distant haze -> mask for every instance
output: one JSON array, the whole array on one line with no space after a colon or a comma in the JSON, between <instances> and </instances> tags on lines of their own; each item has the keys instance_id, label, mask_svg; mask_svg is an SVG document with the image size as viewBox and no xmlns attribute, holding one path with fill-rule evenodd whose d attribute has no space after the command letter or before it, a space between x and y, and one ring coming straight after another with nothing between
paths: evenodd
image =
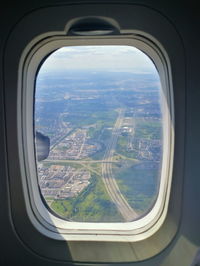
<instances>
[{"instance_id":1,"label":"distant haze","mask_svg":"<svg viewBox=\"0 0 200 266\"><path fill-rule=\"evenodd\" d=\"M68 70L72 70L76 69L81 70L91 70L96 71L100 70L111 71L124 71L136 73L158 74L155 66L149 57L138 49L134 47L130 46L107 45L105 46L76 46L64 47L59 49L50 55L45 61L42 66L40 70L40 74L44 73L57 72Z\"/></svg>"}]
</instances>

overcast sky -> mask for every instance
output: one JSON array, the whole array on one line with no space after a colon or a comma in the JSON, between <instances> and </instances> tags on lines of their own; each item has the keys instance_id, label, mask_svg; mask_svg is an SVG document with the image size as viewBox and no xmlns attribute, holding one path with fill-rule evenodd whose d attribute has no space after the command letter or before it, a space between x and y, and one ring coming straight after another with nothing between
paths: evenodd
<instances>
[{"instance_id":1,"label":"overcast sky","mask_svg":"<svg viewBox=\"0 0 200 266\"><path fill-rule=\"evenodd\" d=\"M66 70L71 69L81 69L88 70L86 69L99 70L124 71L128 71L136 73L155 73L156 71L155 67L153 63L149 58L149 57L139 50L131 46L119 46L117 45L113 46L106 45L108 46L76 46L64 47L59 49L50 55L43 64L40 70L40 73L45 72L53 72Z\"/></svg>"}]
</instances>

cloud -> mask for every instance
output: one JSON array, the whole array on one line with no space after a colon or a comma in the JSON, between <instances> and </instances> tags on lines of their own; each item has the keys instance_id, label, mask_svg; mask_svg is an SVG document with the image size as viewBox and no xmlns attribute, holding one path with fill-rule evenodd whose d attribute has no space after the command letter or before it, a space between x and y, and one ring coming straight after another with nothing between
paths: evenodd
<instances>
[{"instance_id":1,"label":"cloud","mask_svg":"<svg viewBox=\"0 0 200 266\"><path fill-rule=\"evenodd\" d=\"M85 70L90 69L95 70L104 70L119 71L144 72L150 73L153 72L157 72L154 65L150 58L137 48L131 46L113 45L106 45L104 46L76 46L64 47L59 49L50 55L45 61L42 66L40 70L42 72L56 72L68 70L81 69Z\"/></svg>"}]
</instances>

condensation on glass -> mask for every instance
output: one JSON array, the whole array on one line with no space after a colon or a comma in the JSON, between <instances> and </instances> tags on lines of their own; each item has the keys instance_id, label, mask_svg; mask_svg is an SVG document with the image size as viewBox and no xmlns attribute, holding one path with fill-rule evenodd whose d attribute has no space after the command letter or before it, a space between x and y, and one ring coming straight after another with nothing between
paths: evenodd
<instances>
[{"instance_id":1,"label":"condensation on glass","mask_svg":"<svg viewBox=\"0 0 200 266\"><path fill-rule=\"evenodd\" d=\"M38 72L35 88L35 110L34 114L36 158L38 181L41 194L52 213L68 221L87 222L128 222L136 220L148 213L154 205L158 194L161 174L163 151L163 119L161 101L161 85L158 73L151 59L136 47L121 45L106 45L104 46L77 46L63 47L52 53L43 63Z\"/></svg>"}]
</instances>

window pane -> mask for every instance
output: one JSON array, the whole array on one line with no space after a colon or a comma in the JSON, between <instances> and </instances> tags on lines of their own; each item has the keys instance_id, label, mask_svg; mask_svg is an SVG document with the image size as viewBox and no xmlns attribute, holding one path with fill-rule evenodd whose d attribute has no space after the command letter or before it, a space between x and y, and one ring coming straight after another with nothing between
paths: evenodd
<instances>
[{"instance_id":1,"label":"window pane","mask_svg":"<svg viewBox=\"0 0 200 266\"><path fill-rule=\"evenodd\" d=\"M163 150L163 129L161 105L161 86L158 73L153 63L148 56L133 46L106 46L74 46L60 48L49 56L42 65L37 75L35 93L35 126L38 181L42 196L52 212L69 221L88 222L126 222L135 220L148 213L153 206L158 194L161 174ZM50 143L50 148L48 154L48 143Z\"/></svg>"}]
</instances>

